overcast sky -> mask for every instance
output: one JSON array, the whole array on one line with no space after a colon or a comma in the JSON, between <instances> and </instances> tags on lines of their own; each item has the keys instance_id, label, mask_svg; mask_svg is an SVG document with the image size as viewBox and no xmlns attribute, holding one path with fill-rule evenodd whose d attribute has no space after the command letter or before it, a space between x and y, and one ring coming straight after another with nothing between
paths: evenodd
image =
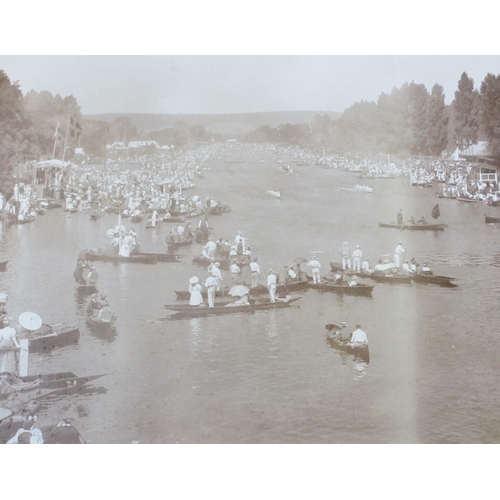
<instances>
[{"instance_id":1,"label":"overcast sky","mask_svg":"<svg viewBox=\"0 0 500 500\"><path fill-rule=\"evenodd\" d=\"M429 91L436 82L444 87L447 103L451 102L462 72L466 71L478 88L487 73L500 74L500 56L0 56L0 69L4 70L12 81L19 81L23 92L47 90L62 96L73 94L80 104L83 114L118 112L123 113L230 113L292 110L343 111L355 102L362 100L374 101L381 93L390 91L406 82L424 83Z\"/></svg>"}]
</instances>

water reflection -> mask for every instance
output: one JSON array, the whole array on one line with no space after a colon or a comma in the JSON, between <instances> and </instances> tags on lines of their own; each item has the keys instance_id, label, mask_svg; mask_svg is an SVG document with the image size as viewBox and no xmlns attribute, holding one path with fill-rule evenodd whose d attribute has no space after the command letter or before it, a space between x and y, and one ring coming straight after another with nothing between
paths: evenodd
<instances>
[{"instance_id":1,"label":"water reflection","mask_svg":"<svg viewBox=\"0 0 500 500\"><path fill-rule=\"evenodd\" d=\"M107 343L113 343L117 337L118 332L117 331L116 326L104 325L98 325L92 324L87 323L87 328L91 335L94 337L104 341Z\"/></svg>"}]
</instances>

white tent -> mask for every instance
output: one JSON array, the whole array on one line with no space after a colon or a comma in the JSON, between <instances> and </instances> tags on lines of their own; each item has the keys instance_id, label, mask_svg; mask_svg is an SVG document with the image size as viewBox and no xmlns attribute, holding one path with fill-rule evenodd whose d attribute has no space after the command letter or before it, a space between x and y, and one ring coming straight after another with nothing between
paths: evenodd
<instances>
[{"instance_id":1,"label":"white tent","mask_svg":"<svg viewBox=\"0 0 500 500\"><path fill-rule=\"evenodd\" d=\"M488 154L487 147L487 141L479 141L477 144L473 145L466 149L461 150L457 147L453 154L447 158L449 160L460 161L460 155L477 156L483 156Z\"/></svg>"}]
</instances>

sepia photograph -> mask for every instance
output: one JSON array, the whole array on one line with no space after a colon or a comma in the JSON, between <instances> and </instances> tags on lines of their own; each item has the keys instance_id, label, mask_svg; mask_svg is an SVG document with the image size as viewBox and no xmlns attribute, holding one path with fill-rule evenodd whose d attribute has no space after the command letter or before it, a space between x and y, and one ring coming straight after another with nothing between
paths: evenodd
<instances>
[{"instance_id":1,"label":"sepia photograph","mask_svg":"<svg viewBox=\"0 0 500 500\"><path fill-rule=\"evenodd\" d=\"M498 55L334 54L201 53L136 55L96 53L40 54L31 43L27 53L0 54L0 444L285 445L402 445L497 444L500 440L498 331L500 327L500 59Z\"/></svg>"}]
</instances>

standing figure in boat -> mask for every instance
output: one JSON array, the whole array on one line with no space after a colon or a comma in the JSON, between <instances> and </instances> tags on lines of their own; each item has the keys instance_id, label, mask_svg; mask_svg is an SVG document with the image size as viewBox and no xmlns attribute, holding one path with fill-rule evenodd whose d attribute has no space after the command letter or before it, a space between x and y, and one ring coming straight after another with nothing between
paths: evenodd
<instances>
[{"instance_id":1,"label":"standing figure in boat","mask_svg":"<svg viewBox=\"0 0 500 500\"><path fill-rule=\"evenodd\" d=\"M190 306L199 306L203 304L203 298L201 292L202 287L199 282L199 277L194 276L189 280Z\"/></svg>"},{"instance_id":2,"label":"standing figure in boat","mask_svg":"<svg viewBox=\"0 0 500 500\"><path fill-rule=\"evenodd\" d=\"M398 225L402 225L403 223L403 215L402 210L401 208L397 214L397 223Z\"/></svg>"},{"instance_id":3,"label":"standing figure in boat","mask_svg":"<svg viewBox=\"0 0 500 500\"><path fill-rule=\"evenodd\" d=\"M321 279L320 272L321 265L317 259L317 255L314 255L311 261L307 264L312 270L313 283L316 284L320 284Z\"/></svg>"},{"instance_id":4,"label":"standing figure in boat","mask_svg":"<svg viewBox=\"0 0 500 500\"><path fill-rule=\"evenodd\" d=\"M347 266L350 270L351 268L350 253L349 247L347 242L344 242L339 252L342 257L342 262L343 270L345 270Z\"/></svg>"},{"instance_id":5,"label":"standing figure in boat","mask_svg":"<svg viewBox=\"0 0 500 500\"><path fill-rule=\"evenodd\" d=\"M4 324L4 328L0 329L0 373L4 372L15 373L17 372L17 352L20 348L20 344L18 340L16 329L10 326L11 321L11 317L5 317L3 321Z\"/></svg>"}]
</instances>

